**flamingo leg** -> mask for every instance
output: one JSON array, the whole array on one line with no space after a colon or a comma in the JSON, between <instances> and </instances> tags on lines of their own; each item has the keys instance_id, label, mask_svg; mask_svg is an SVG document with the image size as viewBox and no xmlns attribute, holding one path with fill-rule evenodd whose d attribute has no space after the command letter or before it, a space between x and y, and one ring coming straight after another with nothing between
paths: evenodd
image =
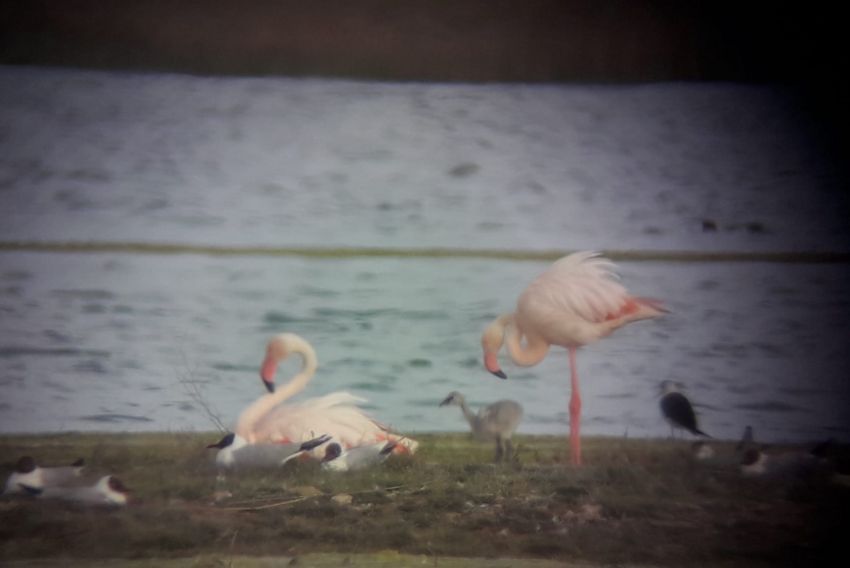
<instances>
[{"instance_id":1,"label":"flamingo leg","mask_svg":"<svg viewBox=\"0 0 850 568\"><path fill-rule=\"evenodd\" d=\"M576 362L576 347L569 347L569 356L571 376L571 396L569 405L571 461L573 465L580 466L581 462L580 418L581 416L581 400Z\"/></svg>"}]
</instances>

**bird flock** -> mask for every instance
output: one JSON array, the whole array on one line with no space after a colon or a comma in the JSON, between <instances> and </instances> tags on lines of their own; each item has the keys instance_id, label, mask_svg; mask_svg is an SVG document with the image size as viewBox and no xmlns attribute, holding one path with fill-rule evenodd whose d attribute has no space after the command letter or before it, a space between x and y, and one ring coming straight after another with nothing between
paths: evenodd
<instances>
[{"instance_id":1,"label":"bird flock","mask_svg":"<svg viewBox=\"0 0 850 568\"><path fill-rule=\"evenodd\" d=\"M215 461L220 482L229 474L247 470L280 468L295 460L315 460L327 471L351 471L377 466L395 454L414 454L420 443L373 418L359 406L366 401L347 392L336 392L295 403L288 400L304 390L319 368L315 349L303 338L293 333L280 333L269 340L259 369L264 392L237 416L234 429L206 448L216 450ZM582 404L576 359L577 349L607 337L628 323L664 316L668 312L659 300L630 294L620 282L613 263L595 252L578 252L563 257L530 283L519 296L514 310L499 316L482 331L483 368L502 380L508 377L499 364L499 354L505 346L510 359L518 366L531 366L543 361L553 346L567 349L570 370L569 427L569 457L574 466L582 465L580 429ZM66 467L40 467L31 456L21 457L5 485L5 495L31 495L38 499L58 499L87 504L121 506L128 502L129 490L112 474L84 482L82 460ZM517 457L511 439L524 415L520 402L502 399L472 411L461 392L453 391L438 406L458 405L475 439L495 443L495 462L512 461ZM672 380L661 383L660 411L672 430L683 430L706 439L708 435L700 429L691 403ZM746 443L740 452L742 473L758 476L780 461L789 470L798 462L769 456L751 442ZM301 369L283 385L275 381L279 363L293 356L301 359ZM702 440L694 445L694 457L700 461L713 458L712 447Z\"/></svg>"}]
</instances>

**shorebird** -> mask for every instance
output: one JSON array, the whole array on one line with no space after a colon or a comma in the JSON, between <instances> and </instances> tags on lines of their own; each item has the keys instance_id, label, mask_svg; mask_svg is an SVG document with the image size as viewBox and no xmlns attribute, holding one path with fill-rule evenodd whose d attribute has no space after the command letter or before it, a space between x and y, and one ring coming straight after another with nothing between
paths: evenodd
<instances>
[{"instance_id":1,"label":"shorebird","mask_svg":"<svg viewBox=\"0 0 850 568\"><path fill-rule=\"evenodd\" d=\"M500 462L505 457L509 462L513 453L511 438L523 416L523 407L514 400L501 400L480 408L477 414L471 411L461 393L453 391L441 402L439 406L455 405L460 407L464 417L470 425L474 437L479 440L486 441L495 441L496 445L495 456L495 461Z\"/></svg>"},{"instance_id":2,"label":"shorebird","mask_svg":"<svg viewBox=\"0 0 850 568\"><path fill-rule=\"evenodd\" d=\"M34 489L41 489L47 487L65 484L79 477L84 467L84 461L81 457L69 466L47 467L39 467L31 456L23 456L17 462L14 470L7 479L3 494L18 494L26 492L24 486Z\"/></svg>"},{"instance_id":3,"label":"shorebird","mask_svg":"<svg viewBox=\"0 0 850 568\"><path fill-rule=\"evenodd\" d=\"M576 357L577 349L606 337L619 328L631 322L658 317L667 312L659 301L631 295L619 281L612 262L595 252L585 251L571 254L558 260L546 271L535 279L520 295L514 312L501 315L485 329L481 341L486 369L500 378L507 378L498 363L498 353L505 342L514 363L523 366L534 366L544 359L551 346L562 346L568 349L571 375L570 422L570 454L573 465L581 465L580 421L581 405Z\"/></svg>"},{"instance_id":4,"label":"shorebird","mask_svg":"<svg viewBox=\"0 0 850 568\"><path fill-rule=\"evenodd\" d=\"M386 460L399 442L391 441L374 443L353 447L343 451L341 445L335 442L329 443L325 449L325 456L322 460L322 469L334 471L349 471L362 469L379 464Z\"/></svg>"},{"instance_id":5,"label":"shorebird","mask_svg":"<svg viewBox=\"0 0 850 568\"><path fill-rule=\"evenodd\" d=\"M783 451L777 450L769 451L762 448L751 448L744 452L740 465L740 471L744 476L755 477L787 478L807 474L823 464L810 452L793 450Z\"/></svg>"},{"instance_id":6,"label":"shorebird","mask_svg":"<svg viewBox=\"0 0 850 568\"><path fill-rule=\"evenodd\" d=\"M711 445L703 441L697 441L692 444L692 453L694 458L698 461L705 461L710 460L715 457L715 450Z\"/></svg>"},{"instance_id":7,"label":"shorebird","mask_svg":"<svg viewBox=\"0 0 850 568\"><path fill-rule=\"evenodd\" d=\"M752 426L748 425L745 428L745 429L741 439L737 445L735 450L737 454L738 453L742 454L755 446L753 431Z\"/></svg>"},{"instance_id":8,"label":"shorebird","mask_svg":"<svg viewBox=\"0 0 850 568\"><path fill-rule=\"evenodd\" d=\"M829 462L825 457L825 453L830 441L819 444L808 450L797 447L791 448L770 448L765 445L759 445L755 443L752 428L748 425L743 438L736 449L741 455L739 467L741 474L748 477L791 478L809 474L819 469L826 470L829 466Z\"/></svg>"},{"instance_id":9,"label":"shorebird","mask_svg":"<svg viewBox=\"0 0 850 568\"><path fill-rule=\"evenodd\" d=\"M207 449L217 448L216 465L221 469L252 469L280 467L289 461L307 453L330 440L330 436L325 435L317 437L302 443L275 444L271 443L253 444L248 444L245 439L234 433L229 433L216 443L208 445Z\"/></svg>"},{"instance_id":10,"label":"shorebird","mask_svg":"<svg viewBox=\"0 0 850 568\"><path fill-rule=\"evenodd\" d=\"M677 386L673 381L665 380L660 385L661 391L660 408L663 416L669 424L671 429L671 437L674 437L674 429L681 429L686 430L695 435L710 437L710 436L698 428L695 412L692 405L688 398L678 390Z\"/></svg>"},{"instance_id":11,"label":"shorebird","mask_svg":"<svg viewBox=\"0 0 850 568\"><path fill-rule=\"evenodd\" d=\"M111 475L107 475L100 478L95 484L88 486L54 486L39 488L22 485L25 491L42 499L58 499L88 505L99 505L122 506L127 504L129 491L119 479Z\"/></svg>"}]
</instances>

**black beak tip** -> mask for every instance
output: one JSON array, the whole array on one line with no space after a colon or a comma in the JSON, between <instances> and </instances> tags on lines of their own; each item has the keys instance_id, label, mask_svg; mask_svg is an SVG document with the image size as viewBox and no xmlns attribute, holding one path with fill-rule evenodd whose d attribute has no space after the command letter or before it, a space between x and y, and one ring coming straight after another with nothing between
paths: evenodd
<instances>
[{"instance_id":1,"label":"black beak tip","mask_svg":"<svg viewBox=\"0 0 850 568\"><path fill-rule=\"evenodd\" d=\"M491 371L492 374L501 379L507 379L507 376L501 369L496 371Z\"/></svg>"},{"instance_id":2,"label":"black beak tip","mask_svg":"<svg viewBox=\"0 0 850 568\"><path fill-rule=\"evenodd\" d=\"M275 392L275 388L274 383L267 381L263 380L263 383L269 393L273 393Z\"/></svg>"}]
</instances>

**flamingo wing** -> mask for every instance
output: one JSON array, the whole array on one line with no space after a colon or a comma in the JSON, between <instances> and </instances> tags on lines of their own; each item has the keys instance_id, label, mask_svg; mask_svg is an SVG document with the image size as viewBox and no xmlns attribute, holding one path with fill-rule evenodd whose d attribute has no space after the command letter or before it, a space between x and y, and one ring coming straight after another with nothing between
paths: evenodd
<instances>
[{"instance_id":1,"label":"flamingo wing","mask_svg":"<svg viewBox=\"0 0 850 568\"><path fill-rule=\"evenodd\" d=\"M519 301L520 307L531 303L536 311L544 311L562 318L566 314L594 323L600 322L620 314L629 302L630 296L624 286L619 282L614 263L602 256L598 252L584 251L571 254L555 262L550 268L531 283L521 296Z\"/></svg>"},{"instance_id":2,"label":"flamingo wing","mask_svg":"<svg viewBox=\"0 0 850 568\"><path fill-rule=\"evenodd\" d=\"M297 404L283 404L272 410L257 423L255 431L260 439L287 442L302 442L319 435L327 434L347 447L357 443L377 428L371 418L355 405L366 400L344 392L336 392L325 396L309 399Z\"/></svg>"}]
</instances>

